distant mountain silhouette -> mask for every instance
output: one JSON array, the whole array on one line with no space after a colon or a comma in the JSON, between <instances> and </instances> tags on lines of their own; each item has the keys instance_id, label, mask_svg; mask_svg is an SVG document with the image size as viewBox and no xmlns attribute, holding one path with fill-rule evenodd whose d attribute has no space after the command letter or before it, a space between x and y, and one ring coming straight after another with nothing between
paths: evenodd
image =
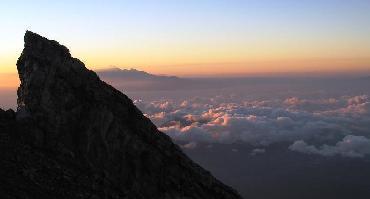
<instances>
[{"instance_id":1,"label":"distant mountain silhouette","mask_svg":"<svg viewBox=\"0 0 370 199\"><path fill-rule=\"evenodd\" d=\"M112 68L108 68L110 69L105 69L96 71L99 76L106 78L123 78L127 80L159 80L163 81L166 80L177 80L181 79L175 76L156 75L148 73L147 72L134 69L128 69Z\"/></svg>"},{"instance_id":2,"label":"distant mountain silhouette","mask_svg":"<svg viewBox=\"0 0 370 199\"><path fill-rule=\"evenodd\" d=\"M130 69L110 68L111 69L98 70L97 73L102 80L112 85L116 88L123 91L130 91L151 90L171 90L187 88L193 82L189 79L180 78L175 76L156 75L134 69Z\"/></svg>"},{"instance_id":3,"label":"distant mountain silhouette","mask_svg":"<svg viewBox=\"0 0 370 199\"><path fill-rule=\"evenodd\" d=\"M18 92L18 112L0 110L0 197L9 199L22 198L26 199L53 198L63 199L67 198L116 199L190 199L237 199L242 198L233 189L225 185L187 157L175 143L165 134L159 131L156 127L133 103L128 97L99 79L95 72L88 70L81 61L71 56L69 50L55 41L49 40L34 33L27 31L24 38L25 42L23 51L17 62L17 67L21 83Z\"/></svg>"}]
</instances>

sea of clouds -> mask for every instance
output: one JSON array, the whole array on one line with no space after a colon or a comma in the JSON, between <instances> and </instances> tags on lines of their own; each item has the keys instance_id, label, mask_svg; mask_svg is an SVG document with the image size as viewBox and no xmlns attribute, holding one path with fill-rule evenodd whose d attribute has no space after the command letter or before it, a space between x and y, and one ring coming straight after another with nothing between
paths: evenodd
<instances>
[{"instance_id":1,"label":"sea of clouds","mask_svg":"<svg viewBox=\"0 0 370 199\"><path fill-rule=\"evenodd\" d=\"M366 95L341 96L321 98L309 98L295 97L248 100L235 94L210 97L197 97L191 96L185 99L177 100L162 99L153 101L135 100L134 103L158 126L160 130L178 141L186 142L185 148L196 148L198 143L222 143L226 144L238 142L248 143L263 148L254 153L262 153L264 147L274 143L285 142L289 143L289 149L298 152L328 156L340 155L346 157L363 157L370 154L370 97Z\"/></svg>"},{"instance_id":2,"label":"sea of clouds","mask_svg":"<svg viewBox=\"0 0 370 199\"><path fill-rule=\"evenodd\" d=\"M204 143L208 144L219 143L223 144L240 143L245 143L255 146L257 150L251 153L256 154L264 153L268 146L275 143L286 143L288 149L298 152L326 156L360 157L370 156L370 78L360 79L281 78L246 78L244 79L184 79L171 82L158 80L161 84L159 88L151 87L143 90L140 84L132 83L133 87L116 87L123 92L129 95L146 116L152 120L159 128L163 132L171 136L174 140L183 143L183 147L189 149L195 148ZM0 104L3 109L16 108L16 89L0 89ZM125 77L121 80L130 83ZM167 85L164 91L162 83Z\"/></svg>"}]
</instances>

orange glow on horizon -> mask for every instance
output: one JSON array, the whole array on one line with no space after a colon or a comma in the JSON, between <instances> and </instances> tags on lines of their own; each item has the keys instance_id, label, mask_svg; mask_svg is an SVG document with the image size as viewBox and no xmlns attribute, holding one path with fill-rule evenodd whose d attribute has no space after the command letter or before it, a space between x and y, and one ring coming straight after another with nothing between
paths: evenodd
<instances>
[{"instance_id":1,"label":"orange glow on horizon","mask_svg":"<svg viewBox=\"0 0 370 199\"><path fill-rule=\"evenodd\" d=\"M14 74L0 74L0 89L13 89L19 86L20 82L19 81L18 75Z\"/></svg>"},{"instance_id":2,"label":"orange glow on horizon","mask_svg":"<svg viewBox=\"0 0 370 199\"><path fill-rule=\"evenodd\" d=\"M182 76L242 76L265 75L272 76L282 74L307 74L311 73L324 75L331 74L339 74L365 73L370 74L370 58L353 58L343 59L327 58L295 59L285 59L265 61L261 60L238 62L212 62L189 63L174 62L174 64L162 64L159 62L152 62L157 64L151 64L141 61L142 65L136 66L135 62L129 63L120 61L112 56L102 60L92 59L81 60L86 63L87 67L93 70L99 70L114 67L118 67L122 69L128 69L133 68L155 74L160 74ZM19 83L18 76L16 75L16 67L14 63L14 67L2 68L4 70L0 70L0 87L3 88L16 87ZM105 60L113 60L110 65L104 65Z\"/></svg>"},{"instance_id":3,"label":"orange glow on horizon","mask_svg":"<svg viewBox=\"0 0 370 199\"><path fill-rule=\"evenodd\" d=\"M135 67L135 64L121 64L118 62L109 66L98 66L90 65L93 70L103 69L112 67L127 68L125 69L133 68L155 74L161 74L183 76L218 76L222 75L229 76L258 75L268 74L270 75L286 73L311 73L324 74L331 73L335 74L340 73L359 73L366 72L370 73L370 58L349 58L347 59L321 58L313 59L279 60L266 61L260 60L240 62L214 62L188 63L162 64L145 64Z\"/></svg>"}]
</instances>

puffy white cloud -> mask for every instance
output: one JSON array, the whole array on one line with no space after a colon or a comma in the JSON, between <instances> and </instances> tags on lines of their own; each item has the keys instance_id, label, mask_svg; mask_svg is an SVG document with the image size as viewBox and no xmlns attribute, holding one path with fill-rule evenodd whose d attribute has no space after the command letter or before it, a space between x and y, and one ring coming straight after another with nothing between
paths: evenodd
<instances>
[{"instance_id":1,"label":"puffy white cloud","mask_svg":"<svg viewBox=\"0 0 370 199\"><path fill-rule=\"evenodd\" d=\"M255 150L254 148L250 154L250 155L254 156L260 154L262 154L266 152L266 150L262 148L263 149L257 148Z\"/></svg>"},{"instance_id":2,"label":"puffy white cloud","mask_svg":"<svg viewBox=\"0 0 370 199\"><path fill-rule=\"evenodd\" d=\"M289 148L290 150L304 153L313 154L320 154L319 148L318 150L315 146L312 145L309 145L305 142L302 140L297 140L299 141L295 141Z\"/></svg>"},{"instance_id":3,"label":"puffy white cloud","mask_svg":"<svg viewBox=\"0 0 370 199\"><path fill-rule=\"evenodd\" d=\"M188 149L193 149L197 147L197 143L195 142L190 142L188 143L180 146L183 148Z\"/></svg>"},{"instance_id":4,"label":"puffy white cloud","mask_svg":"<svg viewBox=\"0 0 370 199\"><path fill-rule=\"evenodd\" d=\"M370 102L363 102L365 103L353 104L352 104L347 107L343 109L342 108L343 113L347 113L360 114L369 114L370 112Z\"/></svg>"},{"instance_id":5,"label":"puffy white cloud","mask_svg":"<svg viewBox=\"0 0 370 199\"><path fill-rule=\"evenodd\" d=\"M370 139L363 136L346 135L342 141L337 142L335 146L326 145L322 145L322 146L318 148L312 145L308 145L305 141L301 140L294 142L289 148L290 150L310 154L317 154L325 156L329 156L340 155L346 157L363 157L366 155L370 155Z\"/></svg>"},{"instance_id":6,"label":"puffy white cloud","mask_svg":"<svg viewBox=\"0 0 370 199\"><path fill-rule=\"evenodd\" d=\"M300 100L298 97L289 97L291 98L287 98L284 102L284 104L291 106L294 106L299 105L304 103L305 101Z\"/></svg>"},{"instance_id":7,"label":"puffy white cloud","mask_svg":"<svg viewBox=\"0 0 370 199\"><path fill-rule=\"evenodd\" d=\"M357 96L351 97L347 100L348 104L349 105L356 105L365 103L369 101L368 96L366 95L361 95Z\"/></svg>"},{"instance_id":8,"label":"puffy white cloud","mask_svg":"<svg viewBox=\"0 0 370 199\"><path fill-rule=\"evenodd\" d=\"M216 135L212 133L207 131L202 128L195 125L190 126L180 127L178 124L177 126L163 127L158 129L166 133L176 140L193 142L191 141L206 142L214 142L214 138Z\"/></svg>"}]
</instances>

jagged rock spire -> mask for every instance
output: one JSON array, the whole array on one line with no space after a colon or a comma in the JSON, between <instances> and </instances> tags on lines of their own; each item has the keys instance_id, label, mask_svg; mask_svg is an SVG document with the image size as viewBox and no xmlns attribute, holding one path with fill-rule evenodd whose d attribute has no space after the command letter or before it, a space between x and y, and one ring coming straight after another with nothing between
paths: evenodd
<instances>
[{"instance_id":1,"label":"jagged rock spire","mask_svg":"<svg viewBox=\"0 0 370 199\"><path fill-rule=\"evenodd\" d=\"M54 154L53 158L61 167L68 171L73 164L72 173L79 169L90 172L86 176L94 176L94 181L80 184L86 187L93 186L90 194L100 198L200 198L204 199L213 198L235 199L240 197L233 189L221 183L208 172L190 160L168 136L159 131L153 123L147 118L140 111L127 96L100 80L95 73L87 69L82 62L71 56L68 49L55 41L49 40L37 34L27 31L24 38L25 42L23 51L17 63L21 84L18 90L18 110L27 114L35 129L30 145Z\"/></svg>"}]
</instances>

